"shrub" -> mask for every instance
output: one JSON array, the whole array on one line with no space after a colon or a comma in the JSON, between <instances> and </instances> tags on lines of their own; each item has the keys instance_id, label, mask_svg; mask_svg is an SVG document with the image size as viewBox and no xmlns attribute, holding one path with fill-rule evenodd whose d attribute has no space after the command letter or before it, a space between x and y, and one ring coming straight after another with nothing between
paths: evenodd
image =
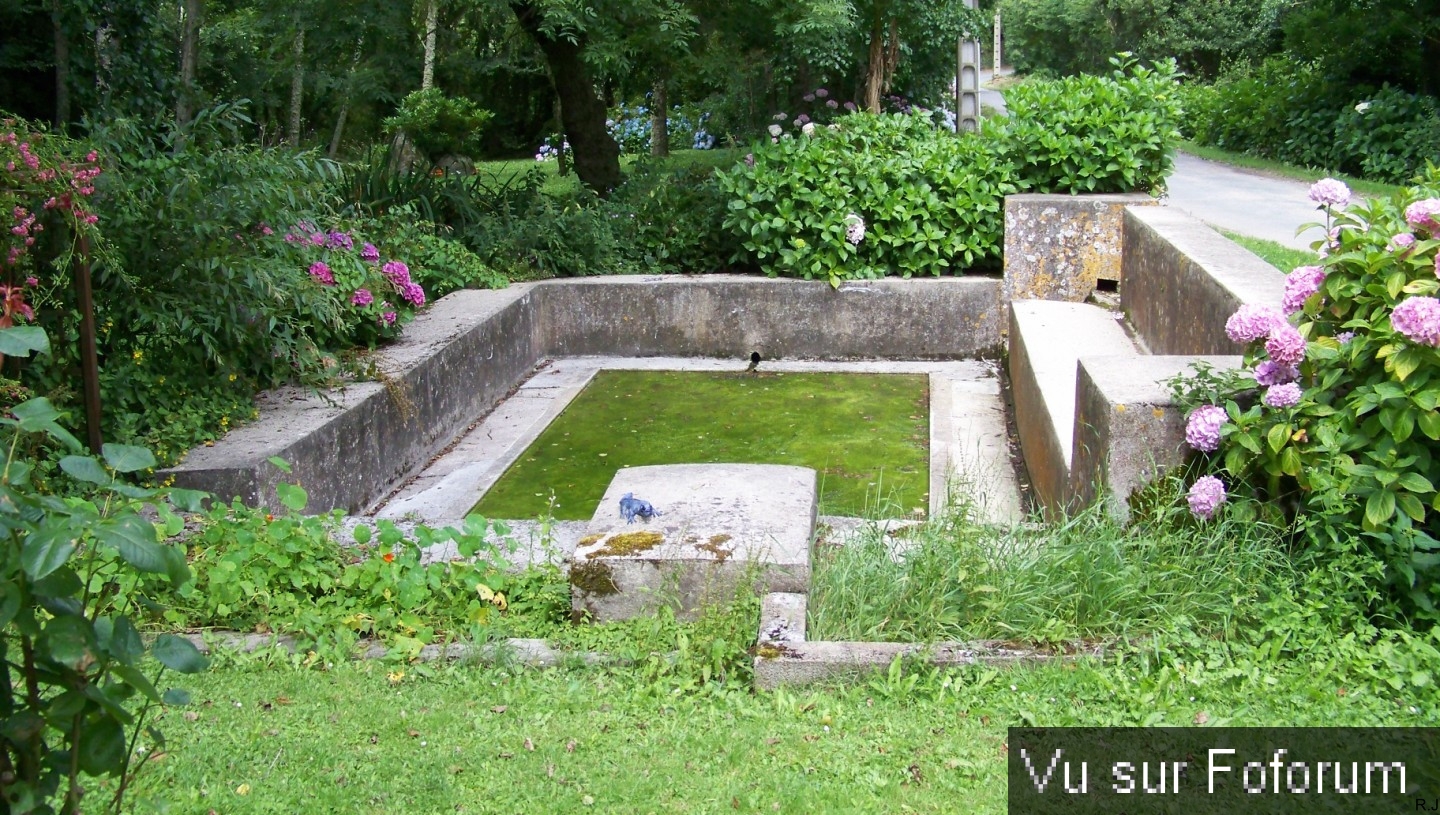
<instances>
[{"instance_id":1,"label":"shrub","mask_svg":"<svg viewBox=\"0 0 1440 815\"><path fill-rule=\"evenodd\" d=\"M432 161L447 155L468 155L478 151L480 130L491 119L491 114L468 99L445 96L439 89L433 88L411 92L404 99L396 115L385 119L384 124L387 133L404 132L418 150Z\"/></svg>"},{"instance_id":2,"label":"shrub","mask_svg":"<svg viewBox=\"0 0 1440 815\"><path fill-rule=\"evenodd\" d=\"M1150 69L1117 59L1111 76L1028 83L1011 104L1011 117L988 121L981 135L956 135L933 126L930 112L880 116L859 113L839 118L833 129L806 123L793 135L778 123L771 125L772 143L756 149L746 164L720 176L722 185L733 197L726 222L766 273L828 280L835 285L846 278L948 273L998 267L1003 245L1003 196L1015 192L1122 192L1157 188L1169 171L1178 115L1173 64Z\"/></svg>"},{"instance_id":3,"label":"shrub","mask_svg":"<svg viewBox=\"0 0 1440 815\"><path fill-rule=\"evenodd\" d=\"M1007 94L1008 117L998 121L992 130L1001 140L1005 151L1019 167L1020 185L1030 191L1056 193L1109 193L1159 189L1171 170L1181 112L1173 60L1148 69L1124 54L1110 60L1114 70L1107 76L1082 75L1052 82L1031 82L1017 86Z\"/></svg>"},{"instance_id":4,"label":"shrub","mask_svg":"<svg viewBox=\"0 0 1440 815\"><path fill-rule=\"evenodd\" d=\"M1181 387L1191 402L1212 401L1192 412L1189 440L1198 450L1213 451L1211 462L1229 493L1255 499L1229 510L1293 524L1313 556L1329 560L1359 541L1384 565L1387 596L1405 614L1431 623L1440 618L1440 497L1440 459L1434 453L1440 434L1440 288L1440 172L1431 167L1426 182L1400 198L1343 206L1350 196L1340 183L1327 179L1312 187L1311 198L1325 207L1332 230L1316 266L1299 268L1287 278L1283 310L1246 305L1227 323L1227 334L1244 345L1246 366L1253 369L1254 382L1233 382L1215 392ZM1210 515L1225 492L1206 497L1192 490L1191 504L1200 515ZM1201 415L1217 417L1208 427Z\"/></svg>"},{"instance_id":5,"label":"shrub","mask_svg":"<svg viewBox=\"0 0 1440 815\"><path fill-rule=\"evenodd\" d=\"M618 217L612 219L621 231L622 251L637 268L673 273L724 271L734 257L733 239L724 225L729 197L717 176L717 167L736 164L738 157L736 151L715 151L707 154L689 154L682 164L679 157L668 160L641 159L624 183L613 192L605 206Z\"/></svg>"},{"instance_id":6,"label":"shrub","mask_svg":"<svg viewBox=\"0 0 1440 815\"><path fill-rule=\"evenodd\" d=\"M811 127L808 135L778 138L772 145L755 150L752 161L720 175L722 187L733 197L726 222L767 273L831 281L877 278L891 273L933 275L998 262L1002 248L1003 196L1016 191L1015 170L993 140L949 134L934 128L924 116L855 114L844 118L835 130Z\"/></svg>"},{"instance_id":7,"label":"shrub","mask_svg":"<svg viewBox=\"0 0 1440 815\"><path fill-rule=\"evenodd\" d=\"M1242 66L1221 77L1212 86L1192 85L1184 92L1187 134L1199 143L1296 164L1352 174L1387 183L1405 183L1440 151L1440 100L1388 86L1377 90L1331 82L1315 65L1276 56L1255 67Z\"/></svg>"},{"instance_id":8,"label":"shrub","mask_svg":"<svg viewBox=\"0 0 1440 815\"><path fill-rule=\"evenodd\" d=\"M125 474L146 470L157 462L145 448L105 445L101 459L80 454L80 444L57 423L62 414L43 397L20 403L0 419L6 455L0 487L0 514L4 530L0 545L0 775L0 810L8 812L79 812L87 777L117 777L110 806L118 813L127 783L139 766L164 749L163 735L145 720L157 707L187 704L188 694L174 687L161 692L161 678L167 669L191 674L205 669L207 663L188 639L164 634L147 644L136 624L137 613L168 588L184 585L191 577L182 549L159 542L155 525L141 515L142 502L157 507L172 533L179 524L170 502L193 508L196 493L143 489L124 482ZM38 463L21 455L37 435L66 450L58 465L67 475L99 494L96 501L40 494L31 478ZM14 327L0 333L0 347L13 354L31 342Z\"/></svg>"}]
</instances>

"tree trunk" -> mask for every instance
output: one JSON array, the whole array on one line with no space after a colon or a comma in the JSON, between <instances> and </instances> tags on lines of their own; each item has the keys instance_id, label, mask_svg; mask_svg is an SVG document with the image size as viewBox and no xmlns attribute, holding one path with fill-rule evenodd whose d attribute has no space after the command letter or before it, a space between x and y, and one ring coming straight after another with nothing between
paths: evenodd
<instances>
[{"instance_id":1,"label":"tree trunk","mask_svg":"<svg viewBox=\"0 0 1440 815\"><path fill-rule=\"evenodd\" d=\"M351 98L354 91L354 79L361 57L364 38L362 34L357 40L350 67L347 73L344 95L327 153L329 158L334 159L338 151L347 117Z\"/></svg>"},{"instance_id":2,"label":"tree trunk","mask_svg":"<svg viewBox=\"0 0 1440 815\"><path fill-rule=\"evenodd\" d=\"M288 142L291 148L298 149L300 141L300 133L302 122L303 87L305 74L304 61L304 31L300 14L296 13L296 29L293 50L294 64L292 70L289 115Z\"/></svg>"},{"instance_id":3,"label":"tree trunk","mask_svg":"<svg viewBox=\"0 0 1440 815\"><path fill-rule=\"evenodd\" d=\"M577 37L575 43L563 38L554 39L542 30L542 14L533 1L519 2L512 0L510 6L522 28L544 53L554 87L561 105L562 127L573 151L575 170L581 181L602 197L621 182L618 146L605 127L606 109L602 100L596 96L595 87L583 58L584 37Z\"/></svg>"},{"instance_id":4,"label":"tree trunk","mask_svg":"<svg viewBox=\"0 0 1440 815\"><path fill-rule=\"evenodd\" d=\"M670 155L668 132L668 100L666 80L661 79L656 81L653 87L651 111L651 155L658 157L665 157Z\"/></svg>"},{"instance_id":5,"label":"tree trunk","mask_svg":"<svg viewBox=\"0 0 1440 815\"><path fill-rule=\"evenodd\" d=\"M71 111L69 84L69 67L70 63L69 42L62 24L60 5L60 0L51 0L51 17L53 29L55 66L55 126L63 129L70 119Z\"/></svg>"},{"instance_id":6,"label":"tree trunk","mask_svg":"<svg viewBox=\"0 0 1440 815\"><path fill-rule=\"evenodd\" d=\"M427 90L434 85L434 70L436 58L436 43L438 24L438 6L439 0L427 0L425 26L424 55L421 90Z\"/></svg>"},{"instance_id":7,"label":"tree trunk","mask_svg":"<svg viewBox=\"0 0 1440 815\"><path fill-rule=\"evenodd\" d=\"M884 81L885 43L884 37L885 33L881 11L877 8L871 27L864 90L863 106L870 113L879 113L881 91Z\"/></svg>"},{"instance_id":8,"label":"tree trunk","mask_svg":"<svg viewBox=\"0 0 1440 815\"><path fill-rule=\"evenodd\" d=\"M184 129L190 122L193 116L195 90L194 86L198 60L199 38L203 0L184 0L182 7L182 18L180 52L180 83L176 99L176 124L178 133L175 145L177 151L184 146Z\"/></svg>"}]
</instances>

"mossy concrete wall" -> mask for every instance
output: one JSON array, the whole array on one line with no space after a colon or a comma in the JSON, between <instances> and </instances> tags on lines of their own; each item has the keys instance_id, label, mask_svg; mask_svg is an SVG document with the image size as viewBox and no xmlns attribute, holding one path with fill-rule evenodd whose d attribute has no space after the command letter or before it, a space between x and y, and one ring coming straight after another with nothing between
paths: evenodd
<instances>
[{"instance_id":1,"label":"mossy concrete wall","mask_svg":"<svg viewBox=\"0 0 1440 815\"><path fill-rule=\"evenodd\" d=\"M690 356L747 358L754 350L766 358L841 359L954 359L998 354L1004 314L999 299L999 280L983 277L858 281L833 288L827 282L761 278L738 275L708 275L696 277L666 276L601 277L539 283L538 318L548 355Z\"/></svg>"},{"instance_id":2,"label":"mossy concrete wall","mask_svg":"<svg viewBox=\"0 0 1440 815\"><path fill-rule=\"evenodd\" d=\"M193 449L181 464L161 475L174 475L175 485L207 491L226 501L237 495L250 504L277 507L276 483L299 483L310 496L309 510L317 512L339 507L355 513L386 495L396 481L417 471L474 419L497 404L533 368L539 355L531 291L523 286L501 291L464 291L442 298L407 328L401 340L377 356L381 381L362 382L321 396L297 387L268 392L259 396L260 419L231 431L213 446ZM285 460L293 470L287 475L267 460L274 456Z\"/></svg>"},{"instance_id":3,"label":"mossy concrete wall","mask_svg":"<svg viewBox=\"0 0 1440 815\"><path fill-rule=\"evenodd\" d=\"M1083 302L1095 291L1099 281L1120 281L1122 274L1121 222L1125 208L1158 204L1157 200L1144 194L1085 195L1022 194L1007 196L1005 200L1004 275L1004 301L1038 299Z\"/></svg>"},{"instance_id":4,"label":"mossy concrete wall","mask_svg":"<svg viewBox=\"0 0 1440 815\"><path fill-rule=\"evenodd\" d=\"M439 300L410 324L399 342L378 352L383 381L358 383L323 396L292 388L261 394L259 420L230 432L212 447L195 448L180 465L166 472L180 486L210 491L225 500L237 496L254 505L278 506L275 484L297 480L308 492L313 513L339 507L358 513L386 496L396 484L415 474L465 428L496 406L547 357L595 355L745 357L755 350L767 358L860 359L950 359L995 355L1001 343L1000 280L992 278L866 281L833 289L827 283L721 275L698 277L602 277L515 285L502 291L461 291ZM294 470L289 476L267 461L282 457Z\"/></svg>"},{"instance_id":5,"label":"mossy concrete wall","mask_svg":"<svg viewBox=\"0 0 1440 815\"><path fill-rule=\"evenodd\" d=\"M1225 335L1224 324L1242 303L1281 304L1285 274L1192 216L1166 207L1134 207L1124 210L1122 306L1134 331L1152 354L1230 355L1242 350Z\"/></svg>"}]
</instances>

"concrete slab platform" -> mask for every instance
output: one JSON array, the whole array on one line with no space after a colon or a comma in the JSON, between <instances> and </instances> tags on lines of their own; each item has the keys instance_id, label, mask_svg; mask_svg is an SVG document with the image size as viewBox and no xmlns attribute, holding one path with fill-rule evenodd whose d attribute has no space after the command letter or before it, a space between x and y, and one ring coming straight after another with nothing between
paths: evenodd
<instances>
[{"instance_id":1,"label":"concrete slab platform","mask_svg":"<svg viewBox=\"0 0 1440 815\"><path fill-rule=\"evenodd\" d=\"M624 620L652 612L661 605L669 604L687 616L707 602L728 600L742 581L754 578L761 592L807 592L810 575L810 547L816 515L817 491L815 470L801 467L745 464L680 464L619 469L570 562L573 610L596 621ZM628 523L619 515L619 502L626 493L649 502L660 514L649 520Z\"/></svg>"},{"instance_id":2,"label":"concrete slab platform","mask_svg":"<svg viewBox=\"0 0 1440 815\"><path fill-rule=\"evenodd\" d=\"M931 645L891 642L860 642L820 641L809 642L762 643L757 646L754 661L754 684L758 689L771 690L784 685L799 685L885 669L897 658L921 660L937 667L955 667L978 664L1005 666L1055 659L1055 655L1032 649L1017 648L999 643L951 643Z\"/></svg>"}]
</instances>

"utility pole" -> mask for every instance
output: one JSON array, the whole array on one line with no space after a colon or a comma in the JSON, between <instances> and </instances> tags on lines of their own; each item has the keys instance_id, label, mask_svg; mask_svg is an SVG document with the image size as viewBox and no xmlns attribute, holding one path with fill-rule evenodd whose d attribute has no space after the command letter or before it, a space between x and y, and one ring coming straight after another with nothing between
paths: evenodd
<instances>
[{"instance_id":1,"label":"utility pole","mask_svg":"<svg viewBox=\"0 0 1440 815\"><path fill-rule=\"evenodd\" d=\"M979 103L980 47L978 40L959 38L957 42L956 67L956 132L974 132L979 129L980 109ZM966 0L966 7L973 9L978 8L978 0Z\"/></svg>"}]
</instances>

